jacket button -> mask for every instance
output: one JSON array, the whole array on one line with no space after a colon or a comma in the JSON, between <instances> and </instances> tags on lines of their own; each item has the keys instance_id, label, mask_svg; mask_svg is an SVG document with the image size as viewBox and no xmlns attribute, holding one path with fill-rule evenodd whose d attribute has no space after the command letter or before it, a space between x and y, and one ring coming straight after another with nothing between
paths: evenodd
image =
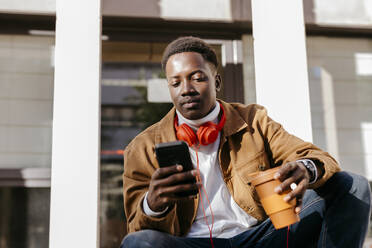
<instances>
[{"instance_id":1,"label":"jacket button","mask_svg":"<svg viewBox=\"0 0 372 248\"><path fill-rule=\"evenodd\" d=\"M260 171L264 171L265 170L265 166L261 164L261 165L258 166L258 167Z\"/></svg>"}]
</instances>

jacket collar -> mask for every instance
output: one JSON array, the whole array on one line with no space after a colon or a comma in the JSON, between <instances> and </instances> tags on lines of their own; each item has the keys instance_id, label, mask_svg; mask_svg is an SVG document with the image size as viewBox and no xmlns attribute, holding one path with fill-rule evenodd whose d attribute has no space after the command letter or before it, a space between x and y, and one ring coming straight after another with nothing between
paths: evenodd
<instances>
[{"instance_id":1,"label":"jacket collar","mask_svg":"<svg viewBox=\"0 0 372 248\"><path fill-rule=\"evenodd\" d=\"M166 142L176 141L177 140L175 132L174 121L175 113L176 115L175 107L173 107L159 122L156 129L155 130L155 144Z\"/></svg>"},{"instance_id":2,"label":"jacket collar","mask_svg":"<svg viewBox=\"0 0 372 248\"><path fill-rule=\"evenodd\" d=\"M224 137L230 136L240 131L248 126L247 124L234 107L230 104L218 99L221 103L224 109L226 117L226 121L224 127L222 131ZM174 119L176 112L174 106L159 123L155 131L155 144L166 142L176 141L177 140L175 132L174 123Z\"/></svg>"},{"instance_id":3,"label":"jacket collar","mask_svg":"<svg viewBox=\"0 0 372 248\"><path fill-rule=\"evenodd\" d=\"M221 100L217 101L221 102L225 112L226 117L226 121L223 130L223 136L227 137L232 135L242 130L248 126L244 119L240 116L239 112L235 109L233 105L229 103L227 103Z\"/></svg>"}]
</instances>

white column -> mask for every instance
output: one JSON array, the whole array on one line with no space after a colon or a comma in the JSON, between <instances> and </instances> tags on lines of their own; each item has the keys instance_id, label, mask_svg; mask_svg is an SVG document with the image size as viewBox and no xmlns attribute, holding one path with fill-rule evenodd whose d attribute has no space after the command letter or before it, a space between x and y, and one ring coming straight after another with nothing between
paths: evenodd
<instances>
[{"instance_id":1,"label":"white column","mask_svg":"<svg viewBox=\"0 0 372 248\"><path fill-rule=\"evenodd\" d=\"M256 98L256 87L254 71L254 61L253 42L253 38L251 35L243 34L242 37L242 54L243 74L244 96L244 103L247 104L256 103L257 99Z\"/></svg>"},{"instance_id":2,"label":"white column","mask_svg":"<svg viewBox=\"0 0 372 248\"><path fill-rule=\"evenodd\" d=\"M49 247L54 248L79 247L99 247L99 197L100 105L101 40L101 0L57 0L56 13L55 80L54 91L53 130L51 190L50 227L50 242Z\"/></svg>"},{"instance_id":3,"label":"white column","mask_svg":"<svg viewBox=\"0 0 372 248\"><path fill-rule=\"evenodd\" d=\"M277 0L252 0L252 16L253 28L256 89L257 103L265 106L268 110L271 117L282 124L286 130L307 141L312 141L312 136L310 106L307 67L305 37L303 11L302 1L296 0L279 1Z\"/></svg>"}]
</instances>

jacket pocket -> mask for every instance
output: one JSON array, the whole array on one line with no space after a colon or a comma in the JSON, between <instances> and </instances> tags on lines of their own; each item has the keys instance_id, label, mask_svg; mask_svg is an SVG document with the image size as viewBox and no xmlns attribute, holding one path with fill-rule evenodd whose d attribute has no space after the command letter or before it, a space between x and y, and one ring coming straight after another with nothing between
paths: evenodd
<instances>
[{"instance_id":1,"label":"jacket pocket","mask_svg":"<svg viewBox=\"0 0 372 248\"><path fill-rule=\"evenodd\" d=\"M255 156L248 158L247 161L243 162L236 166L236 170L237 174L239 177L244 183L245 184L249 184L255 173L258 173L259 171L263 171L269 168L269 166L265 158L265 151L263 150L261 151L256 153Z\"/></svg>"}]
</instances>

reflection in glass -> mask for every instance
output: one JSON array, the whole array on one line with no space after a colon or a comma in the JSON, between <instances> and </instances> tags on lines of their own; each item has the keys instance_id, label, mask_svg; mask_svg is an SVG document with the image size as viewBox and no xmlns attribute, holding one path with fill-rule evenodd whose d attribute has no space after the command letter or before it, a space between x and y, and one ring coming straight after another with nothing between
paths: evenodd
<instances>
[{"instance_id":1,"label":"reflection in glass","mask_svg":"<svg viewBox=\"0 0 372 248\"><path fill-rule=\"evenodd\" d=\"M49 234L50 192L50 188L34 188L12 187L0 187L0 248L48 248Z\"/></svg>"},{"instance_id":2,"label":"reflection in glass","mask_svg":"<svg viewBox=\"0 0 372 248\"><path fill-rule=\"evenodd\" d=\"M101 212L100 216L101 226L101 248L118 247L123 237L126 233L126 227L123 204L122 193L122 184L123 162L122 152L132 139L140 132L149 126L158 121L172 108L172 103L153 103L147 101L148 80L153 79L164 78L161 68L160 63L147 63L109 62L102 65L102 97L101 120Z\"/></svg>"}]
</instances>

